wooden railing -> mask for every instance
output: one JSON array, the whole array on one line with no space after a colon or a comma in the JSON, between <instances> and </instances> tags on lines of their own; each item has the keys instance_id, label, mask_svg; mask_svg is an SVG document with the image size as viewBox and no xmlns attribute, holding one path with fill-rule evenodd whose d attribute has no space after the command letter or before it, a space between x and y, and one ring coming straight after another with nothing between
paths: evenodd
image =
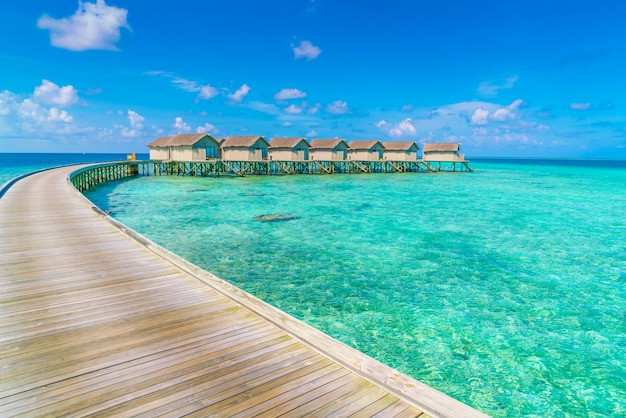
<instances>
[{"instance_id":1,"label":"wooden railing","mask_svg":"<svg viewBox=\"0 0 626 418\"><path fill-rule=\"evenodd\" d=\"M96 185L109 181L122 179L139 175L140 162L132 161L126 162L117 162L92 165L73 172L69 178L72 184L81 192L85 191Z\"/></svg>"}]
</instances>

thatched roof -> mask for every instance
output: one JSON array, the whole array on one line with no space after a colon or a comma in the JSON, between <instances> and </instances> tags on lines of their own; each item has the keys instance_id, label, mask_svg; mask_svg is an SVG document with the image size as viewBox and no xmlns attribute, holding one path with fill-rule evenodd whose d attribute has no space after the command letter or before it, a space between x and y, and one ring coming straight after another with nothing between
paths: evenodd
<instances>
[{"instance_id":1,"label":"thatched roof","mask_svg":"<svg viewBox=\"0 0 626 418\"><path fill-rule=\"evenodd\" d=\"M313 149L333 149L338 145L343 142L346 146L347 148L347 145L343 139L319 139L315 140L310 141L310 148Z\"/></svg>"},{"instance_id":2,"label":"thatched roof","mask_svg":"<svg viewBox=\"0 0 626 418\"><path fill-rule=\"evenodd\" d=\"M414 142L403 142L401 141L397 142L393 141L395 142L384 142L383 144L385 148L385 150L402 151L406 151L410 150L414 145L418 151L419 150L419 146Z\"/></svg>"},{"instance_id":3,"label":"thatched roof","mask_svg":"<svg viewBox=\"0 0 626 418\"><path fill-rule=\"evenodd\" d=\"M309 145L305 138L272 138L270 141L270 148L294 148L302 142L309 148Z\"/></svg>"},{"instance_id":4,"label":"thatched roof","mask_svg":"<svg viewBox=\"0 0 626 418\"><path fill-rule=\"evenodd\" d=\"M354 150L369 150L376 146L376 144L380 144L382 146L381 142L377 140L354 140L356 141L352 141L347 145L349 145L349 149Z\"/></svg>"},{"instance_id":5,"label":"thatched roof","mask_svg":"<svg viewBox=\"0 0 626 418\"><path fill-rule=\"evenodd\" d=\"M460 148L459 143L425 143L423 150L425 152L458 152Z\"/></svg>"},{"instance_id":6,"label":"thatched roof","mask_svg":"<svg viewBox=\"0 0 626 418\"><path fill-rule=\"evenodd\" d=\"M195 134L181 134L173 136L168 136L159 138L146 145L152 147L180 146L190 145L194 145L202 139L206 137L213 139L210 135L203 133L199 133Z\"/></svg>"},{"instance_id":7,"label":"thatched roof","mask_svg":"<svg viewBox=\"0 0 626 418\"><path fill-rule=\"evenodd\" d=\"M222 148L243 147L251 147L260 139L268 145L269 145L263 136L228 136L221 145Z\"/></svg>"}]
</instances>

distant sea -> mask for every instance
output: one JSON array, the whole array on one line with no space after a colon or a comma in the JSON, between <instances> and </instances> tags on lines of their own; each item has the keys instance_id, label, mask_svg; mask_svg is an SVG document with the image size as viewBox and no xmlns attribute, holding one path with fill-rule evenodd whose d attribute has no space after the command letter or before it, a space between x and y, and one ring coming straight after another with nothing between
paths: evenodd
<instances>
[{"instance_id":1,"label":"distant sea","mask_svg":"<svg viewBox=\"0 0 626 418\"><path fill-rule=\"evenodd\" d=\"M346 343L492 416L626 416L626 161L583 160L471 159L474 173L335 175L230 178L144 177L104 184L87 193L89 198L120 221L189 260ZM282 214L296 219L264 223L254 219L263 214Z\"/></svg>"}]
</instances>

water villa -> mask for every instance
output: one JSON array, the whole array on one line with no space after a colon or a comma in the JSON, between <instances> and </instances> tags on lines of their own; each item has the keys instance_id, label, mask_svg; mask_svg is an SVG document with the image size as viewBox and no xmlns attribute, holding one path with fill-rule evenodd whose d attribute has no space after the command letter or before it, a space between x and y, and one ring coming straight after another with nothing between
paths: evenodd
<instances>
[{"instance_id":1,"label":"water villa","mask_svg":"<svg viewBox=\"0 0 626 418\"><path fill-rule=\"evenodd\" d=\"M150 159L155 160L196 161L203 161L218 158L218 149L221 147L218 141L208 134L178 134L180 135L162 137L148 143Z\"/></svg>"},{"instance_id":2,"label":"water villa","mask_svg":"<svg viewBox=\"0 0 626 418\"><path fill-rule=\"evenodd\" d=\"M342 139L319 139L310 141L310 155L312 160L333 161L342 161L347 159L348 146L347 143Z\"/></svg>"},{"instance_id":3,"label":"water villa","mask_svg":"<svg viewBox=\"0 0 626 418\"><path fill-rule=\"evenodd\" d=\"M381 142L377 140L359 140L349 142L348 157L350 160L365 161L375 161L383 159L384 152L385 148Z\"/></svg>"},{"instance_id":4,"label":"water villa","mask_svg":"<svg viewBox=\"0 0 626 418\"><path fill-rule=\"evenodd\" d=\"M229 136L221 143L222 157L223 160L241 161L255 161L266 160L268 157L269 144L263 136Z\"/></svg>"},{"instance_id":5,"label":"water villa","mask_svg":"<svg viewBox=\"0 0 626 418\"><path fill-rule=\"evenodd\" d=\"M460 149L460 143L425 143L423 151L423 160L430 162L460 162L464 161L464 155L459 153Z\"/></svg>"},{"instance_id":6,"label":"water villa","mask_svg":"<svg viewBox=\"0 0 626 418\"><path fill-rule=\"evenodd\" d=\"M270 159L282 161L303 161L309 159L309 150L310 146L305 138L273 138L270 140L269 155Z\"/></svg>"},{"instance_id":7,"label":"water villa","mask_svg":"<svg viewBox=\"0 0 626 418\"><path fill-rule=\"evenodd\" d=\"M383 142L384 150L384 159L390 161L417 161L419 149L418 145L414 142Z\"/></svg>"}]
</instances>

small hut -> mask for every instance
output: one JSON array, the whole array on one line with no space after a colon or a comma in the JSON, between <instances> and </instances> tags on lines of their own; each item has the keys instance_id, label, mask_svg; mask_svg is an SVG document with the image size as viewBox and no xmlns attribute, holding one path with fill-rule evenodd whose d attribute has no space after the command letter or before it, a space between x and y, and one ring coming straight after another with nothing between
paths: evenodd
<instances>
[{"instance_id":1,"label":"small hut","mask_svg":"<svg viewBox=\"0 0 626 418\"><path fill-rule=\"evenodd\" d=\"M221 144L222 160L238 161L258 161L267 160L269 144L262 136L229 136Z\"/></svg>"},{"instance_id":2,"label":"small hut","mask_svg":"<svg viewBox=\"0 0 626 418\"><path fill-rule=\"evenodd\" d=\"M418 153L419 149L418 145L414 142L385 142L383 144L385 149L384 154L384 159L390 161L416 161L418 158Z\"/></svg>"},{"instance_id":3,"label":"small hut","mask_svg":"<svg viewBox=\"0 0 626 418\"><path fill-rule=\"evenodd\" d=\"M281 161L303 161L309 159L309 152L310 144L303 138L273 138L270 140L269 153L270 159Z\"/></svg>"},{"instance_id":4,"label":"small hut","mask_svg":"<svg viewBox=\"0 0 626 418\"><path fill-rule=\"evenodd\" d=\"M310 159L322 161L341 161L346 160L348 147L347 143L342 139L318 139L310 141L310 147L309 151L310 155Z\"/></svg>"},{"instance_id":5,"label":"small hut","mask_svg":"<svg viewBox=\"0 0 626 418\"><path fill-rule=\"evenodd\" d=\"M194 161L201 161L218 158L219 143L211 136L204 133L197 134L181 134L173 136L168 136L159 138L147 144L149 148L150 159L155 160Z\"/></svg>"},{"instance_id":6,"label":"small hut","mask_svg":"<svg viewBox=\"0 0 626 418\"><path fill-rule=\"evenodd\" d=\"M358 140L349 142L348 157L350 160L361 161L378 161L383 159L384 152L385 148L381 142L377 140Z\"/></svg>"},{"instance_id":7,"label":"small hut","mask_svg":"<svg viewBox=\"0 0 626 418\"><path fill-rule=\"evenodd\" d=\"M425 143L423 149L423 161L458 162L465 162L464 155L459 153L460 149L460 143Z\"/></svg>"}]
</instances>

